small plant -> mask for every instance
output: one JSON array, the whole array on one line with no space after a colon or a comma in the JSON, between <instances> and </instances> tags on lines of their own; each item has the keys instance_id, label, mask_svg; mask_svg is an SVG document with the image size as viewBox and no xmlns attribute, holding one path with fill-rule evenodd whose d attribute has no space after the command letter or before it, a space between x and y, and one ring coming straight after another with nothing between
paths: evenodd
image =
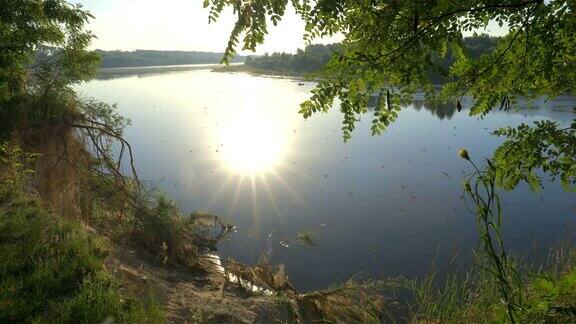
<instances>
[{"instance_id":1,"label":"small plant","mask_svg":"<svg viewBox=\"0 0 576 324\"><path fill-rule=\"evenodd\" d=\"M304 230L298 233L296 241L300 246L305 247L309 247L313 248L318 246L318 233L315 231L311 229L307 230Z\"/></svg>"},{"instance_id":2,"label":"small plant","mask_svg":"<svg viewBox=\"0 0 576 324\"><path fill-rule=\"evenodd\" d=\"M29 182L34 172L30 167L41 154L29 153L25 152L16 144L9 142L5 142L0 144L0 184L5 190L16 191L22 191Z\"/></svg>"},{"instance_id":3,"label":"small plant","mask_svg":"<svg viewBox=\"0 0 576 324\"><path fill-rule=\"evenodd\" d=\"M498 290L505 308L508 319L513 323L518 322L520 308L522 304L522 280L509 258L506 251L502 234L502 211L500 198L496 191L496 183L493 176L497 171L489 159L485 170L480 170L472 160L466 150L462 148L459 152L460 157L468 161L475 170L464 180L463 185L466 196L473 200L475 210L466 206L469 211L476 216L476 222L481 242L481 253L477 254L480 267L495 278L498 285Z\"/></svg>"}]
</instances>

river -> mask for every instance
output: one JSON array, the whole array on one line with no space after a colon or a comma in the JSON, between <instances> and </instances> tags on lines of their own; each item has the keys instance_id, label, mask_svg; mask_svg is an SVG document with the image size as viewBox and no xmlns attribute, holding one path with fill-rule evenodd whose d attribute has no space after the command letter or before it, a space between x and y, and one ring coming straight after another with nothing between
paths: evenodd
<instances>
[{"instance_id":1,"label":"river","mask_svg":"<svg viewBox=\"0 0 576 324\"><path fill-rule=\"evenodd\" d=\"M458 113L453 105L431 107L418 100L402 109L396 122L382 136L370 137L370 114L363 117L349 142L344 143L340 132L341 118L338 107L305 120L298 114L299 103L307 99L314 85L311 81L301 85L295 80L236 73L215 73L205 66L193 69L157 69L104 75L76 87L83 95L118 105L119 112L133 121L125 132L126 139L132 143L139 177L151 181L173 198L186 213L201 210L218 215L236 226L236 232L220 244L218 254L248 263L256 262L264 253L274 262L284 264L294 286L301 290L324 288L335 282L342 282L354 276L377 279L387 276L423 276L434 258L440 267L446 267L452 255L457 254L456 262L470 264L470 250L476 246L478 239L473 216L464 209L461 184L464 174L470 171L469 165L456 154L460 148L467 148L472 158L481 163L503 140L489 134L498 127L548 119L567 125L576 117L576 100L567 97L551 102L539 101L532 106L509 112L495 111L483 119L468 116L467 108ZM563 192L558 182L545 181L545 190L533 194L524 183L513 193L504 193L504 234L508 247L520 252L543 257L551 243L575 228L576 207L573 195ZM317 246L302 245L295 240L302 231L315 233Z\"/></svg>"}]
</instances>

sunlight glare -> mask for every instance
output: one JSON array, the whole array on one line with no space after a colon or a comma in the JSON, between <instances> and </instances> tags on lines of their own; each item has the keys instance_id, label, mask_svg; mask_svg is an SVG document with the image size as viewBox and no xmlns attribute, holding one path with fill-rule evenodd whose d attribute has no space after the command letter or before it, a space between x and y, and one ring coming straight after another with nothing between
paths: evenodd
<instances>
[{"instance_id":1,"label":"sunlight glare","mask_svg":"<svg viewBox=\"0 0 576 324\"><path fill-rule=\"evenodd\" d=\"M282 121L275 118L268 112L250 110L232 116L222 124L219 130L220 156L225 167L233 172L241 174L254 174L266 172L274 168L277 164L281 162L281 158L286 149L286 134L282 130Z\"/></svg>"}]
</instances>

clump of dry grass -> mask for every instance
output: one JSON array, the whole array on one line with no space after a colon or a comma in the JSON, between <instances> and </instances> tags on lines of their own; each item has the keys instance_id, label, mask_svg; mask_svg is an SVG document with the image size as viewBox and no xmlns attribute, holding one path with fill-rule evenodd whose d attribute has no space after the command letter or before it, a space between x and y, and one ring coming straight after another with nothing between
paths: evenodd
<instances>
[{"instance_id":1,"label":"clump of dry grass","mask_svg":"<svg viewBox=\"0 0 576 324\"><path fill-rule=\"evenodd\" d=\"M314 292L302 295L298 299L298 304L304 319L318 319L325 322L332 322L337 323L341 322L352 323L382 323L385 303L380 284L376 282L369 282L361 283L351 280L337 287L321 291Z\"/></svg>"},{"instance_id":2,"label":"clump of dry grass","mask_svg":"<svg viewBox=\"0 0 576 324\"><path fill-rule=\"evenodd\" d=\"M243 265L231 259L225 261L226 266L225 270L237 278L236 283L242 287L249 291L253 291L252 287L255 286L261 288L261 290L267 290L276 293L281 293L290 296L296 296L297 292L290 282L283 265L275 265L271 263L267 255L263 255L259 261L255 266L249 266ZM250 285L250 287L243 287L243 285Z\"/></svg>"},{"instance_id":3,"label":"clump of dry grass","mask_svg":"<svg viewBox=\"0 0 576 324\"><path fill-rule=\"evenodd\" d=\"M274 295L284 307L288 309L292 315L292 320L299 323L316 322L355 323L381 323L384 318L390 318L383 292L392 288L394 284L375 281L360 282L352 280L329 289L302 294L295 289L290 282L283 265L275 265L271 263L267 255L263 255L258 263L254 266L246 266L229 259L225 263L225 271L231 281L250 293ZM388 306L394 306L390 302Z\"/></svg>"}]
</instances>

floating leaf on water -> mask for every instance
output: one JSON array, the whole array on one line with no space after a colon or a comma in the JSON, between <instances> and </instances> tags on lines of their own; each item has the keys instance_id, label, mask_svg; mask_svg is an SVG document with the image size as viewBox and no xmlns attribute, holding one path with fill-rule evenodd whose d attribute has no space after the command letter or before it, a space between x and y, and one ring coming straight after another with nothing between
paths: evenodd
<instances>
[{"instance_id":1,"label":"floating leaf on water","mask_svg":"<svg viewBox=\"0 0 576 324\"><path fill-rule=\"evenodd\" d=\"M446 172L445 171L441 171L446 177L446 178L450 179L450 175Z\"/></svg>"}]
</instances>

